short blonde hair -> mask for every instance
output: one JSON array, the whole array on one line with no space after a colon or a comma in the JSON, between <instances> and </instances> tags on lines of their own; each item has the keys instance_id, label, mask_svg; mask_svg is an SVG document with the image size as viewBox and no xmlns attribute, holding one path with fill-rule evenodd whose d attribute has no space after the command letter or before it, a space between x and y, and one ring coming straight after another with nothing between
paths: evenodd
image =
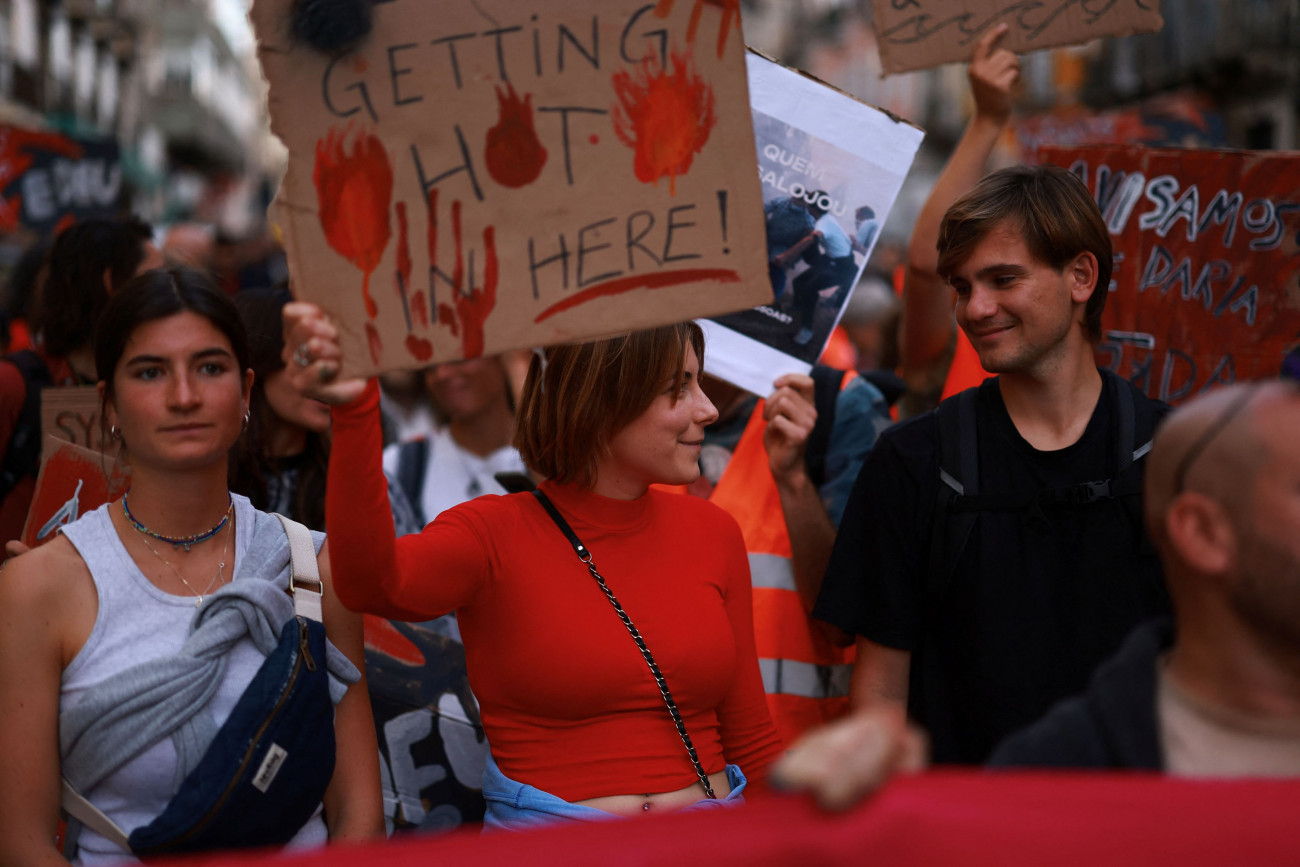
<instances>
[{"instance_id":1,"label":"short blonde hair","mask_svg":"<svg viewBox=\"0 0 1300 867\"><path fill-rule=\"evenodd\" d=\"M536 354L532 360L522 390L514 443L527 465L547 479L592 488L598 461L614 435L642 414L670 382L680 385L683 378L686 349L691 346L702 363L705 342L698 324L687 322L590 342L555 346L545 349L545 366Z\"/></svg>"}]
</instances>

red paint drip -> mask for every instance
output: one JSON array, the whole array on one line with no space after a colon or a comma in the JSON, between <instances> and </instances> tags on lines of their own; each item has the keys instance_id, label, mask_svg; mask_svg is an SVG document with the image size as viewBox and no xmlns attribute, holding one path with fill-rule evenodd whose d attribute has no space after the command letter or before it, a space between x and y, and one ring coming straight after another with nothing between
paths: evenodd
<instances>
[{"instance_id":1,"label":"red paint drip","mask_svg":"<svg viewBox=\"0 0 1300 867\"><path fill-rule=\"evenodd\" d=\"M463 332L463 356L467 359L477 358L484 353L484 323L494 308L498 278L498 265L494 237L494 227L488 226L483 231L486 260L484 269L483 288L469 287L469 292L456 294L454 302Z\"/></svg>"},{"instance_id":2,"label":"red paint drip","mask_svg":"<svg viewBox=\"0 0 1300 867\"><path fill-rule=\"evenodd\" d=\"M455 254L452 276L453 289L459 291L464 284L464 263L461 216L461 201L453 200L451 208L453 241Z\"/></svg>"},{"instance_id":3,"label":"red paint drip","mask_svg":"<svg viewBox=\"0 0 1300 867\"><path fill-rule=\"evenodd\" d=\"M660 68L653 56L648 57L635 70L621 70L612 77L612 84L618 101L613 110L615 133L635 153L634 170L637 178L644 183L657 183L662 176L669 179L670 193L675 194L675 178L689 172L694 156L704 147L716 122L713 90L693 69L688 58L674 52L671 58L672 71Z\"/></svg>"},{"instance_id":4,"label":"red paint drip","mask_svg":"<svg viewBox=\"0 0 1300 867\"><path fill-rule=\"evenodd\" d=\"M733 24L738 28L741 20L740 9L740 0L696 0L689 19L686 37L688 44L693 44L697 36L703 8L709 6L720 8L722 12L716 48L718 58L723 58ZM654 11L658 17L665 18L670 15L676 0L659 0Z\"/></svg>"},{"instance_id":5,"label":"red paint drip","mask_svg":"<svg viewBox=\"0 0 1300 867\"><path fill-rule=\"evenodd\" d=\"M408 331L412 330L413 326L408 298L408 288L411 282L412 264L410 252L407 214L405 202L400 201L395 205L398 223L397 271L395 277L396 288L405 318Z\"/></svg>"},{"instance_id":6,"label":"red paint drip","mask_svg":"<svg viewBox=\"0 0 1300 867\"><path fill-rule=\"evenodd\" d=\"M412 270L412 262L410 252L408 236L408 225L406 203L399 201L396 205L396 210L399 230L398 234L397 265L398 272L401 276L404 286L409 286Z\"/></svg>"},{"instance_id":7,"label":"red paint drip","mask_svg":"<svg viewBox=\"0 0 1300 867\"><path fill-rule=\"evenodd\" d=\"M530 94L525 94L522 101L508 82L504 90L498 86L496 90L500 119L486 134L485 165L492 178L505 187L520 188L537 180L547 160L547 152L535 132Z\"/></svg>"},{"instance_id":8,"label":"red paint drip","mask_svg":"<svg viewBox=\"0 0 1300 867\"><path fill-rule=\"evenodd\" d=\"M438 318L440 324L451 329L453 336L459 336L458 322L455 312L449 304L442 303L438 305Z\"/></svg>"},{"instance_id":9,"label":"red paint drip","mask_svg":"<svg viewBox=\"0 0 1300 867\"><path fill-rule=\"evenodd\" d=\"M392 169L381 141L374 136L360 131L347 142L353 131L350 126L342 129L332 128L325 138L317 141L313 179L318 195L319 219L327 241L332 248L363 272L363 296L368 317L374 319L379 312L369 292L370 276L378 266L391 236L389 211L393 182Z\"/></svg>"},{"instance_id":10,"label":"red paint drip","mask_svg":"<svg viewBox=\"0 0 1300 867\"><path fill-rule=\"evenodd\" d=\"M408 334L405 341L405 346L407 350L415 360L422 362L426 362L433 356L433 345L431 341L421 338L414 334Z\"/></svg>"},{"instance_id":11,"label":"red paint drip","mask_svg":"<svg viewBox=\"0 0 1300 867\"><path fill-rule=\"evenodd\" d=\"M417 290L414 294L411 300L411 305L412 315L418 328L427 330L430 324L426 299L425 294L422 290Z\"/></svg>"},{"instance_id":12,"label":"red paint drip","mask_svg":"<svg viewBox=\"0 0 1300 867\"><path fill-rule=\"evenodd\" d=\"M727 269L683 269L617 278L594 285L549 307L535 318L536 323L600 297L612 296L637 289L657 289L697 282L738 283L741 279L738 271Z\"/></svg>"},{"instance_id":13,"label":"red paint drip","mask_svg":"<svg viewBox=\"0 0 1300 867\"><path fill-rule=\"evenodd\" d=\"M375 367L380 367L383 353L383 343L378 331L370 321L365 324L368 347L371 360Z\"/></svg>"},{"instance_id":14,"label":"red paint drip","mask_svg":"<svg viewBox=\"0 0 1300 867\"><path fill-rule=\"evenodd\" d=\"M462 339L463 357L474 358L482 355L485 346L484 325L487 318L495 307L496 293L499 280L499 264L496 251L494 227L488 226L483 231L485 257L482 287L467 286L464 262L463 236L460 200L453 200L451 207L452 234L455 253L455 262L452 273L452 298L450 303L438 303L437 312L439 325L450 328L452 335ZM437 214L437 190L429 193L429 212L428 241L431 267L437 264L438 219ZM431 289L429 302L432 306L433 297Z\"/></svg>"},{"instance_id":15,"label":"red paint drip","mask_svg":"<svg viewBox=\"0 0 1300 867\"><path fill-rule=\"evenodd\" d=\"M423 666L426 661L423 654L417 646L397 630L388 620L372 615L363 615L364 643L366 647L389 656L404 663L415 666Z\"/></svg>"}]
</instances>

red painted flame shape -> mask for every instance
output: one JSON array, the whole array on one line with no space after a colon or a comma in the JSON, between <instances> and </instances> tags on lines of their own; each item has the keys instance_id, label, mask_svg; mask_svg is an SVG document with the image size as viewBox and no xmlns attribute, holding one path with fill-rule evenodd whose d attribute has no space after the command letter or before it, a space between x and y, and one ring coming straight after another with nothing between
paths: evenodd
<instances>
[{"instance_id":1,"label":"red painted flame shape","mask_svg":"<svg viewBox=\"0 0 1300 867\"><path fill-rule=\"evenodd\" d=\"M738 27L741 21L740 0L696 0L689 19L686 37L688 44L693 44L696 38L703 9L706 5L719 7L722 12L716 49L718 58L723 58L733 22ZM659 0L654 11L658 17L665 18L670 15L676 0Z\"/></svg>"},{"instance_id":2,"label":"red painted flame shape","mask_svg":"<svg viewBox=\"0 0 1300 867\"><path fill-rule=\"evenodd\" d=\"M373 320L379 311L369 292L370 276L378 266L391 235L389 212L393 183L392 169L381 141L375 136L362 132L356 134L349 149L347 140L352 131L350 126L344 129L332 128L325 138L317 142L313 179L318 195L319 218L327 241L331 247L363 272L363 296L368 316Z\"/></svg>"},{"instance_id":3,"label":"red painted flame shape","mask_svg":"<svg viewBox=\"0 0 1300 867\"><path fill-rule=\"evenodd\" d=\"M547 160L547 151L538 138L534 128L531 94L526 94L521 101L511 84L507 83L507 89L497 88L499 119L497 124L488 130L486 137L485 162L487 170L493 179L505 187L519 188L531 183L539 176Z\"/></svg>"},{"instance_id":4,"label":"red painted flame shape","mask_svg":"<svg viewBox=\"0 0 1300 867\"><path fill-rule=\"evenodd\" d=\"M675 194L675 178L689 171L694 156L703 149L716 122L713 91L709 85L694 72L688 58L675 53L671 57L672 72L660 68L654 57L647 57L635 71L621 70L613 76L612 82L618 102L613 112L615 131L620 139L635 152L634 169L637 178L644 183L657 183L660 177L669 177L670 193Z\"/></svg>"}]
</instances>

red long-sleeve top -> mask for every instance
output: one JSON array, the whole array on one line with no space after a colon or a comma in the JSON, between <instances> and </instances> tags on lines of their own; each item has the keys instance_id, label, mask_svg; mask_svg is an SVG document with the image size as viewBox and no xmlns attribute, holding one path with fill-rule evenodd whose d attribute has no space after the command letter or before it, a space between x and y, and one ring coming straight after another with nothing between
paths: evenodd
<instances>
[{"instance_id":1,"label":"red long-sleeve top","mask_svg":"<svg viewBox=\"0 0 1300 867\"><path fill-rule=\"evenodd\" d=\"M421 621L456 610L465 644L469 677L495 761L507 776L571 801L616 794L674 791L691 785L697 778L648 667L614 610L558 528L531 495L484 496L444 512L420 534L395 539L382 469L378 389L373 381L361 399L334 410L326 515L333 580L340 599L351 609L399 619ZM609 499L570 485L541 485L593 555L596 565L655 655L707 773L720 772L729 761L760 783L783 748L766 706L756 657L748 563L739 528L728 514L704 501L651 490L633 502Z\"/></svg>"}]
</instances>

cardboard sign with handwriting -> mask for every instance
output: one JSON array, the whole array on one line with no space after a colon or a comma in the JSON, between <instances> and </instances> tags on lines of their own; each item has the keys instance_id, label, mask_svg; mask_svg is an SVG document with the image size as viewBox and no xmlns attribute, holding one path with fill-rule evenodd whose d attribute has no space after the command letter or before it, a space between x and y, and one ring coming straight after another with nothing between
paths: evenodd
<instances>
[{"instance_id":1,"label":"cardboard sign with handwriting","mask_svg":"<svg viewBox=\"0 0 1300 867\"><path fill-rule=\"evenodd\" d=\"M1103 338L1098 348L1098 362L1141 386L1151 397L1177 404L1221 383L1277 377L1285 356L1300 346L1300 152L1161 149L1118 145L1071 148L1043 147L1039 160L1068 168L1081 178L1095 196L1113 238L1115 265L1103 319Z\"/></svg>"},{"instance_id":2,"label":"cardboard sign with handwriting","mask_svg":"<svg viewBox=\"0 0 1300 867\"><path fill-rule=\"evenodd\" d=\"M291 152L272 216L284 231L295 295L320 304L340 323L347 370L356 373L411 367L519 347L575 340L747 308L767 295L763 213L746 83L738 0L641 0L498 2L491 0L392 0L374 4L374 29L352 53L327 57L291 37L289 0L256 0L251 12L267 81L272 128Z\"/></svg>"},{"instance_id":3,"label":"cardboard sign with handwriting","mask_svg":"<svg viewBox=\"0 0 1300 867\"><path fill-rule=\"evenodd\" d=\"M67 441L82 447L97 451L102 450L104 445L100 417L100 400L95 386L51 387L41 391L41 403L42 460L48 457L51 439Z\"/></svg>"},{"instance_id":4,"label":"cardboard sign with handwriting","mask_svg":"<svg viewBox=\"0 0 1300 867\"><path fill-rule=\"evenodd\" d=\"M35 547L52 539L60 528L75 521L81 516L118 497L129 487L129 471L119 462L98 452L49 436L44 444L44 456L21 539L26 546Z\"/></svg>"},{"instance_id":5,"label":"cardboard sign with handwriting","mask_svg":"<svg viewBox=\"0 0 1300 867\"><path fill-rule=\"evenodd\" d=\"M1158 0L1095 0L1044 0L1026 3L1022 0L871 0L884 74L889 74L970 60L976 43L985 30L1005 22L1010 30L999 45L1019 53L1066 45L1081 44L1097 37L1129 35L1160 30L1163 25Z\"/></svg>"}]
</instances>

